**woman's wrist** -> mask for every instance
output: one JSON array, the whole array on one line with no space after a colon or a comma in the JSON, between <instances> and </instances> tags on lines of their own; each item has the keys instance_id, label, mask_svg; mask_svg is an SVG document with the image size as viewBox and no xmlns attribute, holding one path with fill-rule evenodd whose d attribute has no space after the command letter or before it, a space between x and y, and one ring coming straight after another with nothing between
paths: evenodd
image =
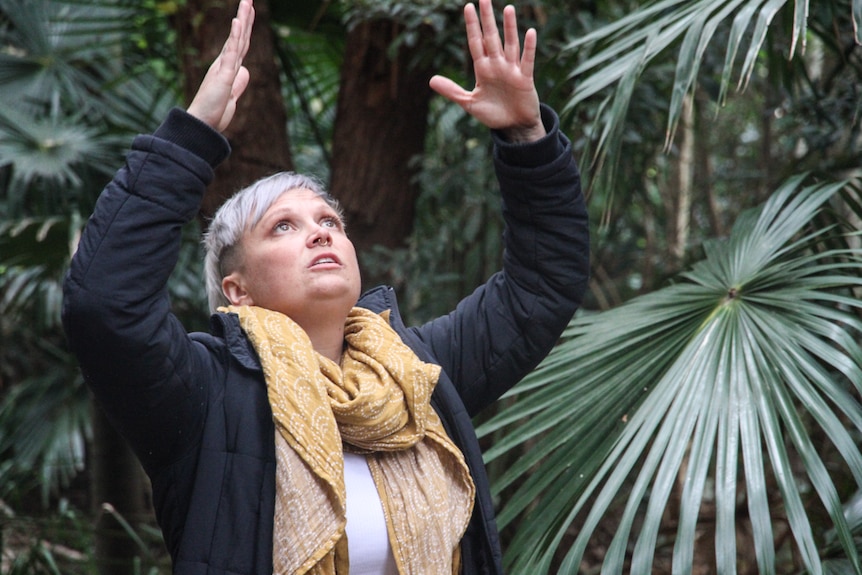
<instances>
[{"instance_id":1,"label":"woman's wrist","mask_svg":"<svg viewBox=\"0 0 862 575\"><path fill-rule=\"evenodd\" d=\"M548 135L543 123L539 117L534 125L522 127L520 126L512 127L500 130L502 137L509 142L514 143L528 143L537 141Z\"/></svg>"}]
</instances>

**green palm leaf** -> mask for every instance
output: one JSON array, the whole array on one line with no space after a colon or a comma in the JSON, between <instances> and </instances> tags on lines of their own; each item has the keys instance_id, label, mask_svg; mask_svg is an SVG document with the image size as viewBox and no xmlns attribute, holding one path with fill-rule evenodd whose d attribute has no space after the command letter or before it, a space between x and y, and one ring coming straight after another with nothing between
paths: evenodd
<instances>
[{"instance_id":1,"label":"green palm leaf","mask_svg":"<svg viewBox=\"0 0 862 575\"><path fill-rule=\"evenodd\" d=\"M157 63L145 61L148 49L141 44L151 29L160 25L145 4L126 0L0 1L0 41L4 47L0 57L0 178L0 212L4 217L0 231L0 344L3 386L0 411L0 497L37 482L46 498L84 468L84 446L90 433L90 401L72 357L64 347L60 326L63 276L83 225L82 213L89 213L96 196L119 164L134 132L149 132L177 98L166 85L169 73L160 74ZM197 235L184 244L182 265L170 282L179 314L203 317L200 290L192 290L187 253L198 260Z\"/></svg>"},{"instance_id":2,"label":"green palm leaf","mask_svg":"<svg viewBox=\"0 0 862 575\"><path fill-rule=\"evenodd\" d=\"M547 572L573 526L577 528L559 572L575 573L598 525L616 516L615 532L604 559L606 572L648 573L652 569L671 496L680 498L672 565L675 573L691 573L696 533L703 504L715 505L715 559L720 572L736 571L737 504L745 499L760 572L776 572L774 522L784 518L791 530L802 565L813 573L824 572L820 550L825 527L815 521L820 509L828 516L835 540L858 573L861 566L836 483L811 437L813 429L828 440L845 464L841 473L862 488L862 455L855 439L862 430L862 350L860 343L862 302L852 292L862 287L862 249L821 247L840 231L833 228L812 230L812 221L829 200L851 189L841 184L804 185L802 176L786 182L762 208L741 216L728 240L705 245L705 259L680 276L675 284L606 312L577 318L548 359L515 390L513 403L479 429L481 435L502 431L503 438L487 452L487 460L527 451L494 485L494 491L512 490L500 515L502 525L520 521L507 555L512 572Z\"/></svg>"},{"instance_id":3,"label":"green palm leaf","mask_svg":"<svg viewBox=\"0 0 862 575\"><path fill-rule=\"evenodd\" d=\"M120 51L127 40L126 33L135 11L133 4L101 1L79 2L68 0L64 2L0 0L0 11L8 20L10 25L5 29L0 29L0 41L5 46L14 48L0 53L0 82L9 101L33 99L39 101L49 101L59 93L84 107L93 102L92 93L100 88L99 78L101 74L109 75L115 67L109 54L111 50Z\"/></svg>"},{"instance_id":4,"label":"green palm leaf","mask_svg":"<svg viewBox=\"0 0 862 575\"><path fill-rule=\"evenodd\" d=\"M104 165L106 160L113 160L116 156L104 138L99 139L97 131L72 120L55 117L36 119L10 109L0 111L0 167L13 166L13 178L9 188L13 190L26 188L39 180L54 180L59 186L68 185L75 187L80 186L82 181L78 173L83 164L91 162L97 166ZM22 195L13 192L12 196Z\"/></svg>"},{"instance_id":5,"label":"green palm leaf","mask_svg":"<svg viewBox=\"0 0 862 575\"><path fill-rule=\"evenodd\" d=\"M747 85L756 65L762 58L770 26L782 10L792 5L793 13L786 36L789 40L787 55L792 58L806 38L809 3L805 0L697 0L693 1L662 0L649 3L628 15L565 45L567 53L582 52L589 54L571 72L575 87L564 109L567 113L584 101L611 90L620 102L614 105L620 115L610 115L606 122L623 123L632 93L630 83L660 61L672 58L676 67L668 112L666 140L669 145L674 136L682 110L685 96L693 91L701 64L709 47L724 52L724 62L720 72L718 102L724 102L734 71L738 71L738 88L743 89ZM612 138L605 138L593 151L598 158L606 148L612 154L620 148L621 129L611 129ZM854 24L860 20L860 2L853 2Z\"/></svg>"},{"instance_id":6,"label":"green palm leaf","mask_svg":"<svg viewBox=\"0 0 862 575\"><path fill-rule=\"evenodd\" d=\"M862 43L862 0L852 0L852 18L855 38L858 43Z\"/></svg>"},{"instance_id":7,"label":"green palm leaf","mask_svg":"<svg viewBox=\"0 0 862 575\"><path fill-rule=\"evenodd\" d=\"M76 240L76 236L83 222L79 216L71 215L62 217L34 217L0 222L0 313L10 322L18 321L38 329L49 330L58 328L62 297L62 279Z\"/></svg>"},{"instance_id":8,"label":"green palm leaf","mask_svg":"<svg viewBox=\"0 0 862 575\"><path fill-rule=\"evenodd\" d=\"M142 33L137 25L145 10L129 1L97 0L34 1L25 3L0 0L0 10L6 25L0 28L0 42L5 48L0 54L0 81L4 96L0 100L0 169L6 168L11 175L6 190L0 189L0 201L6 200L9 214L64 213L75 203L87 210L128 145L129 134L149 130L175 100L163 87L163 82L154 77L150 66L141 64L142 54L135 51L128 37L135 32Z\"/></svg>"},{"instance_id":9,"label":"green palm leaf","mask_svg":"<svg viewBox=\"0 0 862 575\"><path fill-rule=\"evenodd\" d=\"M0 468L0 497L14 484L13 477L17 475L37 476L46 504L50 493L55 493L59 487L65 486L84 468L86 442L91 433L89 403L85 386L76 365L66 353L43 341L39 352L53 358L53 368L40 375L29 378L11 388L0 404L0 453L10 464Z\"/></svg>"}]
</instances>

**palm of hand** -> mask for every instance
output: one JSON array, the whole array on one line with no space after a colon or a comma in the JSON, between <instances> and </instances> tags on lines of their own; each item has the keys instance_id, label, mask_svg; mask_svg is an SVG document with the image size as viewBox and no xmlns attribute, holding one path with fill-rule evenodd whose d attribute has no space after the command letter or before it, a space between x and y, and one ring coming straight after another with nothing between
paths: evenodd
<instances>
[{"instance_id":1,"label":"palm of hand","mask_svg":"<svg viewBox=\"0 0 862 575\"><path fill-rule=\"evenodd\" d=\"M481 58L474 61L476 84L465 105L465 109L479 121L493 129L504 129L512 127L530 127L538 121L539 102L532 76L523 74L519 63L498 56Z\"/></svg>"}]
</instances>

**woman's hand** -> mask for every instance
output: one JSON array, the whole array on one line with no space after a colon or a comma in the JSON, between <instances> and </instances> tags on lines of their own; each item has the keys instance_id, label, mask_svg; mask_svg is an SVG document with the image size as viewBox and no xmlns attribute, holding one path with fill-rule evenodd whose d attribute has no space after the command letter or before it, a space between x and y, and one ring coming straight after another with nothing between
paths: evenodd
<instances>
[{"instance_id":1,"label":"woman's hand","mask_svg":"<svg viewBox=\"0 0 862 575\"><path fill-rule=\"evenodd\" d=\"M232 19L230 33L220 53L208 70L187 112L221 132L227 128L235 113L237 101L249 84L249 71L241 64L247 52L255 15L251 0L241 0L236 17Z\"/></svg>"},{"instance_id":2,"label":"woman's hand","mask_svg":"<svg viewBox=\"0 0 862 575\"><path fill-rule=\"evenodd\" d=\"M464 13L468 45L473 61L476 83L472 91L465 90L448 78L437 75L430 79L430 87L441 95L458 104L467 112L489 128L501 131L506 139L515 142L524 142L537 140L546 134L540 115L538 95L533 80L534 63L537 41L536 31L531 28L526 32L523 53L521 53L514 6L506 6L503 13L503 43L499 34L490 0L479 0L479 16L473 4L465 5Z\"/></svg>"}]
</instances>

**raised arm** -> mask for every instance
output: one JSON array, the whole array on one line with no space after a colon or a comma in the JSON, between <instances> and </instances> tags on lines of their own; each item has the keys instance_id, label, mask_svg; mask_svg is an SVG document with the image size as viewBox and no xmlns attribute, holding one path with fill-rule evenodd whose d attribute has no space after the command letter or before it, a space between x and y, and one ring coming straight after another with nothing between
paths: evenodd
<instances>
[{"instance_id":1,"label":"raised arm","mask_svg":"<svg viewBox=\"0 0 862 575\"><path fill-rule=\"evenodd\" d=\"M441 95L460 105L466 112L491 129L499 130L509 142L528 142L537 140L546 134L540 115L539 100L535 87L533 77L537 38L535 29L526 30L523 53L521 52L514 6L505 6L503 14L503 37L502 42L496 23L491 0L479 0L479 14L473 4L466 5L464 11L467 41L474 67L475 87L470 91L464 89L449 78L437 75L430 79L430 87Z\"/></svg>"},{"instance_id":2,"label":"raised arm","mask_svg":"<svg viewBox=\"0 0 862 575\"><path fill-rule=\"evenodd\" d=\"M476 415L533 369L548 354L584 297L589 269L589 235L587 214L571 143L560 130L559 118L548 106L540 106L533 80L536 34L532 29L526 33L523 54L520 50L514 9L509 5L504 11L502 43L498 33L489 0L480 0L480 18L472 5L465 8L467 36L476 76L476 86L469 92L448 79L436 75L431 81L431 87L463 108L493 131L495 168L502 198L505 223L503 269L458 304L454 312L413 329L415 334L433 349L433 358L450 377L470 417Z\"/></svg>"},{"instance_id":3,"label":"raised arm","mask_svg":"<svg viewBox=\"0 0 862 575\"><path fill-rule=\"evenodd\" d=\"M213 381L202 381L202 374L212 374L219 368L203 365L214 360L200 344L193 342L172 312L166 285L178 259L183 226L196 217L207 184L213 179L213 169L231 152L227 141L218 131L228 126L236 108L236 101L248 84L248 71L242 66L254 17L251 0L243 0L221 53L213 63L187 113L175 108L154 134L135 137L125 163L102 193L82 234L64 284L63 322L66 334L87 381L112 423L126 436L148 469L181 457L199 435L204 415L203 405Z\"/></svg>"}]
</instances>

